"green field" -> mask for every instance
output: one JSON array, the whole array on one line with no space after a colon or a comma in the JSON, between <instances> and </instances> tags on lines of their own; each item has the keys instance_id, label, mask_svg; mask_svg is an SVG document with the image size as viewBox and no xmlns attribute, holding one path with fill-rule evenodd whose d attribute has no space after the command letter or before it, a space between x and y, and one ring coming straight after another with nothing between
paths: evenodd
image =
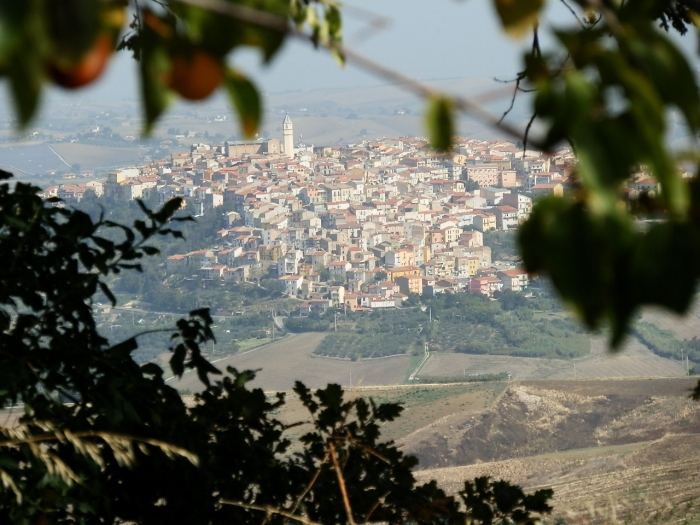
<instances>
[{"instance_id":1,"label":"green field","mask_svg":"<svg viewBox=\"0 0 700 525\"><path fill-rule=\"evenodd\" d=\"M581 357L590 353L590 337L578 324L562 314L541 316L539 299L522 299L522 304L515 305L505 300L494 302L471 294L450 294L427 301L422 307L374 311L344 315L338 323L338 331L331 332L314 352L318 355L351 359L400 355L422 355L426 342L431 351L473 354L566 359ZM304 320L294 319L290 329L294 331L319 331L330 326L330 319L323 316L312 316Z\"/></svg>"}]
</instances>

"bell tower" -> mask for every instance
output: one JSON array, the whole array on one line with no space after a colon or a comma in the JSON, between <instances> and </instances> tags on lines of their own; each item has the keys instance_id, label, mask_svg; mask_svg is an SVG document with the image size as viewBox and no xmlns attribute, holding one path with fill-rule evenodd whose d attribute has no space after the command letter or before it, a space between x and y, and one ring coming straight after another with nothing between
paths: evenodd
<instances>
[{"instance_id":1,"label":"bell tower","mask_svg":"<svg viewBox=\"0 0 700 525\"><path fill-rule=\"evenodd\" d=\"M283 151L286 156L293 158L294 156L294 142L293 125L290 117L286 114L283 124Z\"/></svg>"}]
</instances>

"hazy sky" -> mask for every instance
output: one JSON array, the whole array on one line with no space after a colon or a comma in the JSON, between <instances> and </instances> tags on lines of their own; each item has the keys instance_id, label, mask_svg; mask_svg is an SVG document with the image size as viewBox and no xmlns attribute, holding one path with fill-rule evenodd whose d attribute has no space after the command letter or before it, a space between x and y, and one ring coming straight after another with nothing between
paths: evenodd
<instances>
[{"instance_id":1,"label":"hazy sky","mask_svg":"<svg viewBox=\"0 0 700 525\"><path fill-rule=\"evenodd\" d=\"M345 3L345 43L350 48L413 77L425 80L502 75L509 76L516 70L520 45L505 39L499 30L489 2L482 0L457 1L453 0L352 0ZM371 85L381 82L350 64L342 70L326 53L315 51L299 41L290 43L273 66L259 77L271 92L287 83L291 89L356 85ZM372 13L387 23L386 27L377 30L370 26L367 19Z\"/></svg>"},{"instance_id":2,"label":"hazy sky","mask_svg":"<svg viewBox=\"0 0 700 525\"><path fill-rule=\"evenodd\" d=\"M514 41L502 34L490 0L346 0L344 4L344 33L347 46L403 73L421 80L464 78L512 78L519 68L522 54L529 44L529 39ZM253 76L262 92L277 93L292 90L368 86L386 83L350 64L342 69L326 52L314 50L310 45L290 40L269 67L262 67L256 52L239 52L232 57L233 63ZM136 99L139 92L135 75L135 64L126 53L120 53L101 80L92 87L68 95L77 100L81 95L91 98ZM563 25L575 23L572 16L558 1L550 0L541 33L544 48L548 40L548 30L551 24ZM386 27L378 30L370 28L372 18L386 20ZM694 38L685 38L687 48L694 45ZM53 96L65 94L58 89ZM44 106L51 107L50 99Z\"/></svg>"},{"instance_id":3,"label":"hazy sky","mask_svg":"<svg viewBox=\"0 0 700 525\"><path fill-rule=\"evenodd\" d=\"M511 77L517 70L521 54L528 41L514 42L501 33L489 0L349 0L344 3L345 42L347 46L399 71L421 80L474 77ZM256 78L262 90L270 92L305 89L374 85L385 82L350 65L342 69L326 52L315 50L305 43L290 40L269 67L261 67L257 53L239 53L233 56L233 63ZM132 62L125 53L112 64L102 81L84 91L84 95L113 96L121 98L138 94ZM371 28L369 21L373 18L386 21L386 27L378 30Z\"/></svg>"}]
</instances>

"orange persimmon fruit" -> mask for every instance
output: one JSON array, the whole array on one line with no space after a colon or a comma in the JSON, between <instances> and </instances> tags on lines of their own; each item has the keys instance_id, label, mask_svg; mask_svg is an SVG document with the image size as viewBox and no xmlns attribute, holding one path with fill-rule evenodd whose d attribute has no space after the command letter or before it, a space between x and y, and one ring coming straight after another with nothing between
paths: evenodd
<instances>
[{"instance_id":1,"label":"orange persimmon fruit","mask_svg":"<svg viewBox=\"0 0 700 525\"><path fill-rule=\"evenodd\" d=\"M221 60L202 50L198 49L188 54L181 54L174 57L169 77L169 86L182 97L189 100L201 100L207 98L220 86L224 79L224 68Z\"/></svg>"},{"instance_id":2,"label":"orange persimmon fruit","mask_svg":"<svg viewBox=\"0 0 700 525\"><path fill-rule=\"evenodd\" d=\"M48 65L48 73L52 80L58 85L68 89L74 89L82 87L95 81L103 72L114 50L114 42L112 37L105 33L100 33L95 40L94 44L86 54L75 64L64 64L52 63Z\"/></svg>"}]
</instances>

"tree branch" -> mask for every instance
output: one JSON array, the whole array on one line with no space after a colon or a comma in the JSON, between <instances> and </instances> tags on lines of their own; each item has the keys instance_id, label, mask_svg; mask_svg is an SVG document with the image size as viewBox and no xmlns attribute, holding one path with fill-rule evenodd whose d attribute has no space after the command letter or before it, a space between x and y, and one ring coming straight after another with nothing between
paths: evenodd
<instances>
[{"instance_id":1,"label":"tree branch","mask_svg":"<svg viewBox=\"0 0 700 525\"><path fill-rule=\"evenodd\" d=\"M261 506L235 501L222 499L219 503L223 504L230 505L250 510L255 510L267 513L268 514L276 514L295 521L308 525L322 525L318 523L301 516L293 514L287 511L268 506Z\"/></svg>"},{"instance_id":2,"label":"tree branch","mask_svg":"<svg viewBox=\"0 0 700 525\"><path fill-rule=\"evenodd\" d=\"M560 1L570 12L581 26L584 30L588 28L586 26L584 23L579 17L569 3L565 0L560 0Z\"/></svg>"},{"instance_id":3,"label":"tree branch","mask_svg":"<svg viewBox=\"0 0 700 525\"><path fill-rule=\"evenodd\" d=\"M323 466L327 462L329 458L330 452L328 452L323 459L317 470L309 483L305 489L302 493L297 499L295 503L290 512L293 514L316 482L322 471Z\"/></svg>"},{"instance_id":4,"label":"tree branch","mask_svg":"<svg viewBox=\"0 0 700 525\"><path fill-rule=\"evenodd\" d=\"M356 525L353 516L353 512L350 503L345 482L342 473L335 450L335 447L332 441L329 441L329 453L335 469L339 484L340 489L348 520L349 525Z\"/></svg>"}]
</instances>

